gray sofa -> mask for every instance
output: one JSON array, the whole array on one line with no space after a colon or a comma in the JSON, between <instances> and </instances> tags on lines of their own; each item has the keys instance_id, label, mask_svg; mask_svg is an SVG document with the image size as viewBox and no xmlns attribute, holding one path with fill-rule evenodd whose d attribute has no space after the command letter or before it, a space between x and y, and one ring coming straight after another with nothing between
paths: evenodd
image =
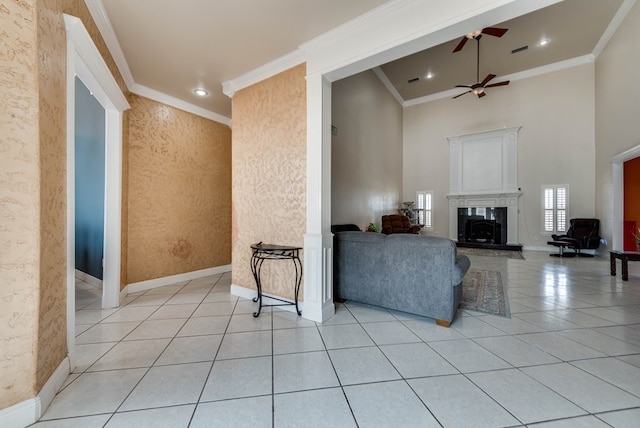
<instances>
[{"instance_id":1,"label":"gray sofa","mask_svg":"<svg viewBox=\"0 0 640 428\"><path fill-rule=\"evenodd\" d=\"M335 292L338 298L369 304L437 319L435 323L448 327L453 320L462 295L462 279L471 265L467 255L457 255L455 243L449 239L418 235L396 234L387 235L375 233L349 231L336 233L334 237L334 280Z\"/></svg>"}]
</instances>

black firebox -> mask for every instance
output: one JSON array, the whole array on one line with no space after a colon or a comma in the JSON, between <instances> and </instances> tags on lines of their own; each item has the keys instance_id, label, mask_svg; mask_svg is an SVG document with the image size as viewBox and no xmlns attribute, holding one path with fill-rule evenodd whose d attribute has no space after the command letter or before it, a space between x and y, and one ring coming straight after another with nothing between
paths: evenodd
<instances>
[{"instance_id":1,"label":"black firebox","mask_svg":"<svg viewBox=\"0 0 640 428\"><path fill-rule=\"evenodd\" d=\"M458 208L458 243L470 243L492 245L499 245L506 244L507 240L507 207L468 207L466 208Z\"/></svg>"}]
</instances>

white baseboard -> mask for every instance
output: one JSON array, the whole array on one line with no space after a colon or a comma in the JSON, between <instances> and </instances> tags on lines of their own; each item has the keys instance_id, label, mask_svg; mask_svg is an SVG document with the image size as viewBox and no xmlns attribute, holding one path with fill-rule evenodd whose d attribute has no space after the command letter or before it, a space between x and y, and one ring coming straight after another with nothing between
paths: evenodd
<instances>
[{"instance_id":1,"label":"white baseboard","mask_svg":"<svg viewBox=\"0 0 640 428\"><path fill-rule=\"evenodd\" d=\"M251 289L233 284L231 284L230 289L230 294L239 297L246 299L252 299L256 297L257 293L256 289ZM263 305L279 304L284 303L278 300L272 299L268 294L263 294ZM279 306L280 309L294 313L295 313L295 305L285 305L283 306ZM273 296L288 302L294 303L294 300L282 298L278 296ZM304 302L298 302L298 307L302 312Z\"/></svg>"},{"instance_id":2,"label":"white baseboard","mask_svg":"<svg viewBox=\"0 0 640 428\"><path fill-rule=\"evenodd\" d=\"M181 282L188 281L208 276L229 272L232 270L230 265L225 265L216 267L199 270L165 277L128 284L125 288L126 292L125 294L138 292L173 284Z\"/></svg>"},{"instance_id":3,"label":"white baseboard","mask_svg":"<svg viewBox=\"0 0 640 428\"><path fill-rule=\"evenodd\" d=\"M549 245L544 247L532 246L527 246L523 247L523 250L528 251L532 251L552 253L558 253L559 251L557 247L551 246ZM583 249L580 253L589 254L594 256L598 256L597 250L587 249ZM573 249L567 248L563 251L567 252L574 253Z\"/></svg>"},{"instance_id":4,"label":"white baseboard","mask_svg":"<svg viewBox=\"0 0 640 428\"><path fill-rule=\"evenodd\" d=\"M103 282L101 279L97 278L77 269L75 271L75 277L93 286L101 288L103 284Z\"/></svg>"},{"instance_id":5,"label":"white baseboard","mask_svg":"<svg viewBox=\"0 0 640 428\"><path fill-rule=\"evenodd\" d=\"M34 397L1 410L0 411L0 426L8 428L24 428L34 423L38 420L40 413L40 402L38 397Z\"/></svg>"},{"instance_id":6,"label":"white baseboard","mask_svg":"<svg viewBox=\"0 0 640 428\"><path fill-rule=\"evenodd\" d=\"M0 410L0 426L4 428L24 428L38 421L66 380L69 374L69 360L66 356L37 395L37 396L23 401L7 408Z\"/></svg>"}]
</instances>

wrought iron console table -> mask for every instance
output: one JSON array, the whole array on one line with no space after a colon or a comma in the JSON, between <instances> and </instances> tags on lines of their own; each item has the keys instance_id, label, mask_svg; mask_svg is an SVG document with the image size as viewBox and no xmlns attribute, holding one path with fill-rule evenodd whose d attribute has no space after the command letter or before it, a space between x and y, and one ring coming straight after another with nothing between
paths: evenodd
<instances>
[{"instance_id":1,"label":"wrought iron console table","mask_svg":"<svg viewBox=\"0 0 640 428\"><path fill-rule=\"evenodd\" d=\"M278 306L295 305L297 314L301 316L301 312L298 307L298 297L302 276L302 265L299 256L299 251L303 248L299 247L285 246L270 244L263 244L262 242L251 245L252 252L251 263L251 268L256 284L258 295L252 300L259 303L258 311L253 314L254 317L258 317L263 306ZM268 298L282 302L278 304L263 304L262 301L263 296L261 278L261 271L262 265L265 260L285 260L287 259L292 260L295 270L295 300L292 302L273 296L267 296Z\"/></svg>"}]
</instances>

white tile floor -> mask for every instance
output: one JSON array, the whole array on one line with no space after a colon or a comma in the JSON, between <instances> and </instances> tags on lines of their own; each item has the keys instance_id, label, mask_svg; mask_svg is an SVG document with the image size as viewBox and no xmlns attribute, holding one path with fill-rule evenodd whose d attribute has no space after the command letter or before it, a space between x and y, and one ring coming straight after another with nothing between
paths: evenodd
<instances>
[{"instance_id":1,"label":"white tile floor","mask_svg":"<svg viewBox=\"0 0 640 428\"><path fill-rule=\"evenodd\" d=\"M437 327L432 320L353 303L338 305L336 316L320 325L295 316L292 312L266 308L257 320L251 315L256 305L229 294L230 274L209 277L128 296L119 310L99 310L99 290L79 282L77 289L77 367L36 426L42 428L67 427L321 427L640 427L640 263L631 263L629 282L610 276L608 258L557 259L545 253L525 252L526 260L471 256L473 267L500 271L507 286L512 318L504 318L460 310L451 328Z\"/></svg>"}]
</instances>

